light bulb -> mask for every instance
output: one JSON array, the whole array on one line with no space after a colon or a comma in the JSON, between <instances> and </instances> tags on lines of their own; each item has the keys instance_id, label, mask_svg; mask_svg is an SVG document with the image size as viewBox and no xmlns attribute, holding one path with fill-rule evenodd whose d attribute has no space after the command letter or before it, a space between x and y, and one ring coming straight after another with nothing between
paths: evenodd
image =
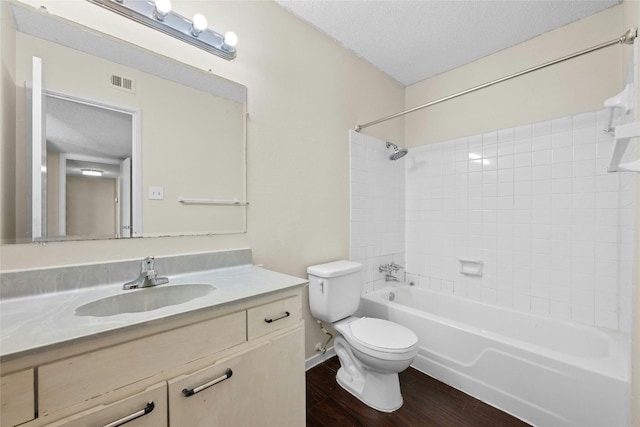
<instances>
[{"instance_id":1,"label":"light bulb","mask_svg":"<svg viewBox=\"0 0 640 427\"><path fill-rule=\"evenodd\" d=\"M238 41L238 37L237 36L234 32L230 31L225 33L223 43L227 46L231 48L233 48L237 45Z\"/></svg>"},{"instance_id":2,"label":"light bulb","mask_svg":"<svg viewBox=\"0 0 640 427\"><path fill-rule=\"evenodd\" d=\"M167 15L171 10L171 4L170 0L155 0L155 9L154 13L157 19L162 21Z\"/></svg>"},{"instance_id":3,"label":"light bulb","mask_svg":"<svg viewBox=\"0 0 640 427\"><path fill-rule=\"evenodd\" d=\"M95 169L81 169L81 174L83 175L90 176L99 177L103 175L103 171Z\"/></svg>"},{"instance_id":4,"label":"light bulb","mask_svg":"<svg viewBox=\"0 0 640 427\"><path fill-rule=\"evenodd\" d=\"M197 37L202 31L206 30L207 26L207 21L205 17L203 15L199 14L195 14L193 17L192 21L191 34Z\"/></svg>"}]
</instances>

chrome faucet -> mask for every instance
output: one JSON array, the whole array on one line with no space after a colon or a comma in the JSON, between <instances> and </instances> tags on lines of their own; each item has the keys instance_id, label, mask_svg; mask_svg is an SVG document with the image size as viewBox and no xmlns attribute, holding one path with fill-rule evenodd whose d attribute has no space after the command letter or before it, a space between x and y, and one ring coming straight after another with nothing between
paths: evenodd
<instances>
[{"instance_id":1,"label":"chrome faucet","mask_svg":"<svg viewBox=\"0 0 640 427\"><path fill-rule=\"evenodd\" d=\"M386 272L390 274L394 274L395 273L401 269L403 269L403 267L393 262L390 263L379 265L379 272Z\"/></svg>"},{"instance_id":2,"label":"chrome faucet","mask_svg":"<svg viewBox=\"0 0 640 427\"><path fill-rule=\"evenodd\" d=\"M166 277L158 277L157 272L154 268L154 257L150 256L145 258L141 263L141 271L138 278L123 285L123 289L127 290L139 288L150 287L168 283L169 279Z\"/></svg>"},{"instance_id":3,"label":"chrome faucet","mask_svg":"<svg viewBox=\"0 0 640 427\"><path fill-rule=\"evenodd\" d=\"M387 273L385 276L385 281L387 282L391 281L392 282L400 282L400 281L397 277L392 274Z\"/></svg>"},{"instance_id":4,"label":"chrome faucet","mask_svg":"<svg viewBox=\"0 0 640 427\"><path fill-rule=\"evenodd\" d=\"M387 282L391 281L396 282L401 282L394 274L404 267L399 265L394 262L390 262L392 263L383 264L379 266L379 273L385 272L385 281Z\"/></svg>"}]
</instances>

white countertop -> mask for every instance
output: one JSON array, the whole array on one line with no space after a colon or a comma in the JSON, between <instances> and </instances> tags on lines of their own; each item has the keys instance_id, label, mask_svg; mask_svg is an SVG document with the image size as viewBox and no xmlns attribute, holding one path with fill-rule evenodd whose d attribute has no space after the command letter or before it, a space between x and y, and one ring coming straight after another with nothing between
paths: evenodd
<instances>
[{"instance_id":1,"label":"white countertop","mask_svg":"<svg viewBox=\"0 0 640 427\"><path fill-rule=\"evenodd\" d=\"M271 271L250 265L242 265L233 267L169 276L169 283L161 286L201 283L214 285L216 289L207 295L184 303L143 312L120 314L106 317L76 316L74 311L81 305L103 298L124 293L143 292L147 289L122 290L123 283L119 283L83 288L75 290L12 298L0 301L0 360L12 359L74 341L153 321L203 309L214 309L220 306L307 284L307 280Z\"/></svg>"}]
</instances>

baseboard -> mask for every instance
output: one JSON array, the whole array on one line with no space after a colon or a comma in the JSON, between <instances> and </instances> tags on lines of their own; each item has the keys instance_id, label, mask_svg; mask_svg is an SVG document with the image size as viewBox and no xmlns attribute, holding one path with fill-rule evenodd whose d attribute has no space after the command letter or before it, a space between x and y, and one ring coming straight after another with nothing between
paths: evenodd
<instances>
[{"instance_id":1,"label":"baseboard","mask_svg":"<svg viewBox=\"0 0 640 427\"><path fill-rule=\"evenodd\" d=\"M333 347L331 347L323 354L319 353L309 358L305 362L305 371L310 369L319 364L331 358L336 355L335 351Z\"/></svg>"}]
</instances>

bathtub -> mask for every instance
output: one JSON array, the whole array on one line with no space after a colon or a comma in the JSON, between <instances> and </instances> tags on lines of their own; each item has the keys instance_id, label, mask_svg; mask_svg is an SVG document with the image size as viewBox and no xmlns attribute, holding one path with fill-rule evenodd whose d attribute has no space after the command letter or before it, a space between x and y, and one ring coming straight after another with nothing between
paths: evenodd
<instances>
[{"instance_id":1,"label":"bathtub","mask_svg":"<svg viewBox=\"0 0 640 427\"><path fill-rule=\"evenodd\" d=\"M413 330L419 338L419 352L412 366L428 375L536 426L624 427L630 425L630 380L629 341L627 337L568 321L514 311L417 287L405 285L385 288L362 296L360 309L363 316L383 318L403 325Z\"/></svg>"}]
</instances>

